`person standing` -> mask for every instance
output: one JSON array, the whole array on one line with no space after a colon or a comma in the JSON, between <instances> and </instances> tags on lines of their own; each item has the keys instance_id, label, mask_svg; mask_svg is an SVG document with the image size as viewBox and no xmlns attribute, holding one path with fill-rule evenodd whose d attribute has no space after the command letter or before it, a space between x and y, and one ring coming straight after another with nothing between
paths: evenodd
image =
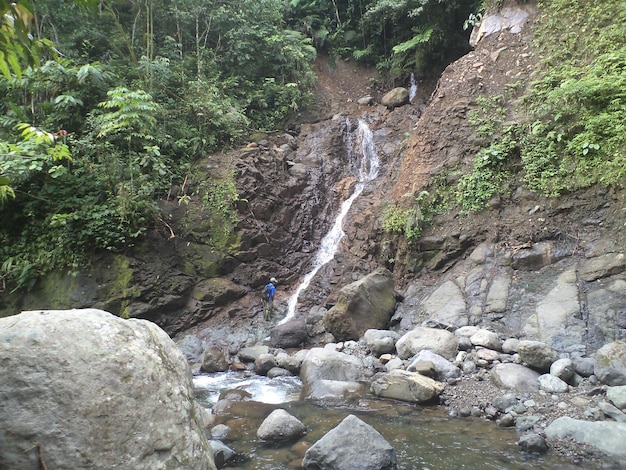
<instances>
[{"instance_id":1,"label":"person standing","mask_svg":"<svg viewBox=\"0 0 626 470\"><path fill-rule=\"evenodd\" d=\"M271 318L273 311L273 299L276 292L276 288L275 285L277 281L273 276L267 285L265 285L263 289L262 294L264 301L264 320L268 322Z\"/></svg>"}]
</instances>

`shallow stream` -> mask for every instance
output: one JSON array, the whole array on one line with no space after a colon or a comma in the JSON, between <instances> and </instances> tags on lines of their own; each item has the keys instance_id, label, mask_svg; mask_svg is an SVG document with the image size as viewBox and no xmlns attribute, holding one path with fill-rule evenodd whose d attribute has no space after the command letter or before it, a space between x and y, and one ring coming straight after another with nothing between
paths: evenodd
<instances>
[{"instance_id":1,"label":"shallow stream","mask_svg":"<svg viewBox=\"0 0 626 470\"><path fill-rule=\"evenodd\" d=\"M498 428L495 423L478 418L451 418L437 406L421 406L367 396L348 403L333 404L299 400L302 384L297 377L270 378L230 372L221 374L201 375L194 377L194 388L198 402L210 411L217 401L221 391L232 389L247 390L252 396L252 400L234 403L226 416L218 416L216 424L222 423L232 428L224 444L243 456L238 463L225 468L247 470L291 470L301 468L300 463L307 447L313 444L351 413L376 429L396 450L399 470L494 469L569 469L580 468L555 455L536 457L522 455L516 443L519 438L514 429ZM256 431L264 419L276 408L283 408L306 425L308 432L299 442L275 446L259 442L256 438Z\"/></svg>"}]
</instances>

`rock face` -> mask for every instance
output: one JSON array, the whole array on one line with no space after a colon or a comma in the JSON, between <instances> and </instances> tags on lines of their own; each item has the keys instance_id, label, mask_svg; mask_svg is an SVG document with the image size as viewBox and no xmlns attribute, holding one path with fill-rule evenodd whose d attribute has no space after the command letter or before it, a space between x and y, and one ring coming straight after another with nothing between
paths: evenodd
<instances>
[{"instance_id":1,"label":"rock face","mask_svg":"<svg viewBox=\"0 0 626 470\"><path fill-rule=\"evenodd\" d=\"M605 344L597 353L594 371L599 380L608 385L615 386L626 385L626 343L619 341Z\"/></svg>"},{"instance_id":2,"label":"rock face","mask_svg":"<svg viewBox=\"0 0 626 470\"><path fill-rule=\"evenodd\" d=\"M99 309L62 311L30 311L0 320L0 468L29 470L41 469L42 461L47 468L80 468L103 469L122 468L145 469L215 469L212 451L203 433L200 414L194 400L190 371L186 361L171 339L156 325L144 320L123 320Z\"/></svg>"},{"instance_id":3,"label":"rock face","mask_svg":"<svg viewBox=\"0 0 626 470\"><path fill-rule=\"evenodd\" d=\"M349 415L336 427L330 431L306 451L301 467L307 470L345 470L349 469L370 470L393 470L397 468L395 450L374 428L353 415Z\"/></svg>"},{"instance_id":4,"label":"rock face","mask_svg":"<svg viewBox=\"0 0 626 470\"><path fill-rule=\"evenodd\" d=\"M382 268L361 279L342 288L339 293L337 304L330 309L324 316L324 326L338 341L357 340L364 334L367 329L386 329L395 307L394 281L392 273L386 269Z\"/></svg>"}]
</instances>

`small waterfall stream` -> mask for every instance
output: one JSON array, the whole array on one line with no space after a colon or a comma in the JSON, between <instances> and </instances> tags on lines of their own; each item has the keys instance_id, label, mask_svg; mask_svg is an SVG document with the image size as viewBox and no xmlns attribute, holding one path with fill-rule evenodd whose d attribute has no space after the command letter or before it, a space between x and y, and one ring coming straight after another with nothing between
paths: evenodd
<instances>
[{"instance_id":1,"label":"small waterfall stream","mask_svg":"<svg viewBox=\"0 0 626 470\"><path fill-rule=\"evenodd\" d=\"M351 125L349 117L346 121L347 131L346 144L350 162L356 166L358 165L357 172L358 181L351 196L342 203L341 209L331 229L322 240L311 270L305 277L294 293L288 300L288 310L287 314L280 324L284 323L295 316L299 296L308 286L319 270L326 264L333 259L338 248L341 240L345 234L342 227L343 221L354 201L363 191L366 183L371 181L377 177L380 167L379 158L374 144L371 130L365 121L359 119L356 131L356 138L353 138Z\"/></svg>"},{"instance_id":2,"label":"small waterfall stream","mask_svg":"<svg viewBox=\"0 0 626 470\"><path fill-rule=\"evenodd\" d=\"M412 102L415 97L417 93L417 85L414 74L412 73L411 72L409 87L409 101Z\"/></svg>"}]
</instances>

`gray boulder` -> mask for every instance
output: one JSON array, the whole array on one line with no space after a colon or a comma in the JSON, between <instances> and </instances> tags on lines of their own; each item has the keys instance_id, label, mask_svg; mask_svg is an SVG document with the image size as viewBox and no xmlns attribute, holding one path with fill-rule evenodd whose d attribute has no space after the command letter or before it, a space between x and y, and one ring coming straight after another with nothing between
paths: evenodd
<instances>
[{"instance_id":1,"label":"gray boulder","mask_svg":"<svg viewBox=\"0 0 626 470\"><path fill-rule=\"evenodd\" d=\"M492 382L500 388L513 390L524 393L537 391L539 387L538 381L539 373L521 365L510 363L502 363L493 367L490 372Z\"/></svg>"},{"instance_id":2,"label":"gray boulder","mask_svg":"<svg viewBox=\"0 0 626 470\"><path fill-rule=\"evenodd\" d=\"M239 359L244 362L253 362L262 354L267 354L270 352L268 346L257 344L257 345L245 347L240 350L238 354Z\"/></svg>"},{"instance_id":3,"label":"gray boulder","mask_svg":"<svg viewBox=\"0 0 626 470\"><path fill-rule=\"evenodd\" d=\"M294 440L306 434L306 426L299 420L283 409L276 409L263 421L257 431L257 436L261 441L286 442Z\"/></svg>"},{"instance_id":4,"label":"gray boulder","mask_svg":"<svg viewBox=\"0 0 626 470\"><path fill-rule=\"evenodd\" d=\"M559 378L551 374L543 374L537 378L539 385L540 389L545 391L549 393L563 393L567 392L569 388L567 383Z\"/></svg>"},{"instance_id":5,"label":"gray boulder","mask_svg":"<svg viewBox=\"0 0 626 470\"><path fill-rule=\"evenodd\" d=\"M429 401L441 394L444 388L443 384L432 379L415 372L411 372L399 369L395 369L388 373L384 374L372 382L370 389L372 393L379 397L388 398L415 403L421 403Z\"/></svg>"},{"instance_id":6,"label":"gray boulder","mask_svg":"<svg viewBox=\"0 0 626 470\"><path fill-rule=\"evenodd\" d=\"M390 444L371 426L353 415L349 415L336 427L332 429L306 451L301 467L306 470L395 470L397 466L396 452Z\"/></svg>"},{"instance_id":7,"label":"gray boulder","mask_svg":"<svg viewBox=\"0 0 626 470\"><path fill-rule=\"evenodd\" d=\"M294 318L272 329L270 333L270 341L273 346L280 348L290 348L299 347L308 340L307 328L305 320L301 318Z\"/></svg>"},{"instance_id":8,"label":"gray boulder","mask_svg":"<svg viewBox=\"0 0 626 470\"><path fill-rule=\"evenodd\" d=\"M358 394L362 391L363 387L361 383L353 381L343 381L322 379L307 384L302 391L302 399L323 400L327 401L332 400L339 401L344 400L353 395Z\"/></svg>"},{"instance_id":9,"label":"gray boulder","mask_svg":"<svg viewBox=\"0 0 626 470\"><path fill-rule=\"evenodd\" d=\"M558 359L558 353L550 346L543 342L527 340L521 340L518 346L518 352L522 361L526 363L528 366L541 372L548 372L552 363Z\"/></svg>"},{"instance_id":10,"label":"gray boulder","mask_svg":"<svg viewBox=\"0 0 626 470\"><path fill-rule=\"evenodd\" d=\"M368 348L374 355L379 356L386 353L391 353L395 351L395 345L401 334L389 330L369 329L364 334L363 338Z\"/></svg>"},{"instance_id":11,"label":"gray boulder","mask_svg":"<svg viewBox=\"0 0 626 470\"><path fill-rule=\"evenodd\" d=\"M626 343L619 341L608 343L598 350L595 359L595 363L594 372L596 376L601 382L611 386L617 386L626 385Z\"/></svg>"},{"instance_id":12,"label":"gray boulder","mask_svg":"<svg viewBox=\"0 0 626 470\"><path fill-rule=\"evenodd\" d=\"M359 280L345 286L340 290L337 302L324 316L324 326L338 341L357 340L369 329L383 329L388 328L390 319L394 312L396 301L394 286L394 279L392 273L386 269L381 268Z\"/></svg>"},{"instance_id":13,"label":"gray boulder","mask_svg":"<svg viewBox=\"0 0 626 470\"><path fill-rule=\"evenodd\" d=\"M454 334L446 330L423 327L416 327L401 337L396 344L396 348L398 355L401 359L406 359L410 358L422 350L429 350L447 359L451 359L455 357L457 352L458 341Z\"/></svg>"},{"instance_id":14,"label":"gray boulder","mask_svg":"<svg viewBox=\"0 0 626 470\"><path fill-rule=\"evenodd\" d=\"M623 445L626 441L626 423L622 423L605 421L587 421L579 420L568 417L562 417L555 420L545 429L545 434L549 444L551 442L557 443L559 439L570 439L574 441L594 447L610 456L610 457L623 460L626 459L626 446Z\"/></svg>"},{"instance_id":15,"label":"gray boulder","mask_svg":"<svg viewBox=\"0 0 626 470\"><path fill-rule=\"evenodd\" d=\"M205 436L194 398L190 371L186 359L166 333L153 323L139 319L124 320L101 310L87 309L62 311L32 311L0 319L0 397L0 469L40 469L42 460L48 468L79 468L102 469L122 468L145 469L194 469L214 470L213 452Z\"/></svg>"},{"instance_id":16,"label":"gray boulder","mask_svg":"<svg viewBox=\"0 0 626 470\"><path fill-rule=\"evenodd\" d=\"M502 349L502 342L499 337L496 333L485 329L479 329L477 332L470 336L470 340L473 346L481 346L492 350L499 351Z\"/></svg>"},{"instance_id":17,"label":"gray boulder","mask_svg":"<svg viewBox=\"0 0 626 470\"><path fill-rule=\"evenodd\" d=\"M391 110L409 103L409 92L406 88L402 87L396 87L384 95L381 100L381 104Z\"/></svg>"},{"instance_id":18,"label":"gray boulder","mask_svg":"<svg viewBox=\"0 0 626 470\"><path fill-rule=\"evenodd\" d=\"M300 371L300 377L305 385L322 379L344 381L357 381L365 375L365 368L362 361L357 357L336 351L324 348L312 348L306 355L302 363Z\"/></svg>"},{"instance_id":19,"label":"gray boulder","mask_svg":"<svg viewBox=\"0 0 626 470\"><path fill-rule=\"evenodd\" d=\"M427 361L432 363L436 373L436 377L440 380L446 380L452 378L457 378L461 376L461 370L445 358L428 350L423 350L413 357L407 369L409 371L417 371L416 367L420 362Z\"/></svg>"},{"instance_id":20,"label":"gray boulder","mask_svg":"<svg viewBox=\"0 0 626 470\"><path fill-rule=\"evenodd\" d=\"M229 350L227 346L218 344L213 345L209 345L205 350L202 357L202 361L200 369L201 371L206 373L223 372L228 370L230 366L229 359Z\"/></svg>"},{"instance_id":21,"label":"gray boulder","mask_svg":"<svg viewBox=\"0 0 626 470\"><path fill-rule=\"evenodd\" d=\"M550 374L555 376L564 381L567 382L575 375L576 369L572 360L568 358L562 358L554 362L550 367Z\"/></svg>"},{"instance_id":22,"label":"gray boulder","mask_svg":"<svg viewBox=\"0 0 626 470\"><path fill-rule=\"evenodd\" d=\"M614 387L608 387L606 395L608 400L610 400L617 408L622 410L626 410L626 386L616 386Z\"/></svg>"}]
</instances>

